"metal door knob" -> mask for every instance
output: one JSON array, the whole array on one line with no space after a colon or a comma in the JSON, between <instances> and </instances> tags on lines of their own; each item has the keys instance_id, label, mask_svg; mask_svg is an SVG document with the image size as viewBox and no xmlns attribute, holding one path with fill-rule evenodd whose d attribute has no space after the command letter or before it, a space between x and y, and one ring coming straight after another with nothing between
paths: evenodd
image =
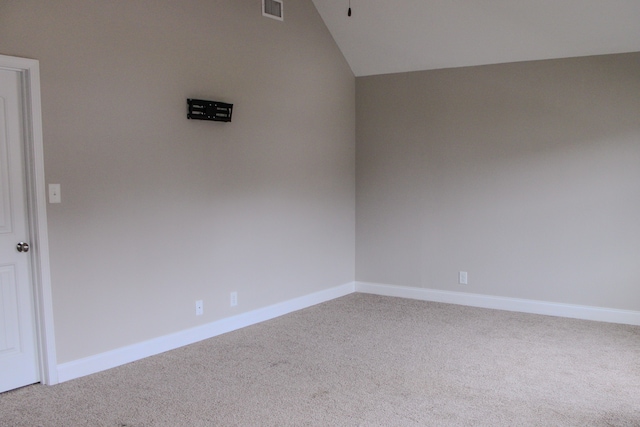
<instances>
[{"instance_id":1,"label":"metal door knob","mask_svg":"<svg viewBox=\"0 0 640 427\"><path fill-rule=\"evenodd\" d=\"M16 247L18 252L25 252L25 253L29 251L29 244L25 242L19 242Z\"/></svg>"}]
</instances>

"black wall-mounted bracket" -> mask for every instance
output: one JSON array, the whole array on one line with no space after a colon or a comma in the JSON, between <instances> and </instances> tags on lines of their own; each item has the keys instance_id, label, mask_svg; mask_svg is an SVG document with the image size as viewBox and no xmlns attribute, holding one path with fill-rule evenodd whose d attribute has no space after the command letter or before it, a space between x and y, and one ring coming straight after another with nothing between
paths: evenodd
<instances>
[{"instance_id":1,"label":"black wall-mounted bracket","mask_svg":"<svg viewBox=\"0 0 640 427\"><path fill-rule=\"evenodd\" d=\"M231 122L233 106L233 104L223 103L223 102L194 99L187 99L188 111L187 118L192 119L216 121L227 122Z\"/></svg>"}]
</instances>

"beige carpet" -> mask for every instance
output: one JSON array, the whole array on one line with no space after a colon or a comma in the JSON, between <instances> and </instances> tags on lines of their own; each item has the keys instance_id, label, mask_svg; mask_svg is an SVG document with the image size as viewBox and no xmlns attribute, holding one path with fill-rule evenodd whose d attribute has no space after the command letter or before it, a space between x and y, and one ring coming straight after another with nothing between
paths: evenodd
<instances>
[{"instance_id":1,"label":"beige carpet","mask_svg":"<svg viewBox=\"0 0 640 427\"><path fill-rule=\"evenodd\" d=\"M35 385L0 395L0 426L308 426L640 426L640 327L591 322L358 294L352 295L128 365L52 387Z\"/></svg>"}]
</instances>

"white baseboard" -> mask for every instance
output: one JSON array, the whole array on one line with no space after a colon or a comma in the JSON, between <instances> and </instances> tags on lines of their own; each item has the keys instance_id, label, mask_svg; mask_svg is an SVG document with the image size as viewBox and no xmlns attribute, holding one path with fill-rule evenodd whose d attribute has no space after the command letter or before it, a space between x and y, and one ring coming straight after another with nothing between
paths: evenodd
<instances>
[{"instance_id":1,"label":"white baseboard","mask_svg":"<svg viewBox=\"0 0 640 427\"><path fill-rule=\"evenodd\" d=\"M102 371L164 352L268 320L302 309L353 293L355 289L355 281L346 284L245 313L179 332L113 350L107 352L57 365L58 381L63 382Z\"/></svg>"},{"instance_id":2,"label":"white baseboard","mask_svg":"<svg viewBox=\"0 0 640 427\"><path fill-rule=\"evenodd\" d=\"M356 292L421 300L511 311L555 316L580 319L640 326L640 312L636 311L577 305L495 296L420 288L361 282L355 282L355 288Z\"/></svg>"},{"instance_id":3,"label":"white baseboard","mask_svg":"<svg viewBox=\"0 0 640 427\"><path fill-rule=\"evenodd\" d=\"M63 382L102 371L187 345L268 320L302 309L356 292L486 308L607 322L640 326L640 312L635 311L576 305L458 292L361 282L353 282L238 315L186 330L66 363L57 365L58 382Z\"/></svg>"}]
</instances>

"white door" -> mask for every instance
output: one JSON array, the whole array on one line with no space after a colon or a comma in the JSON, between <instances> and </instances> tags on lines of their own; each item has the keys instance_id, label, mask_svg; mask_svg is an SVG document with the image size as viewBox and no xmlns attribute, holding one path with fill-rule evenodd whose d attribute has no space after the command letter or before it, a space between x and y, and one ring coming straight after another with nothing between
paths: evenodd
<instances>
[{"instance_id":1,"label":"white door","mask_svg":"<svg viewBox=\"0 0 640 427\"><path fill-rule=\"evenodd\" d=\"M27 218L25 172L23 146L24 130L22 103L23 103L21 77L19 72L0 68L0 392L35 383L40 381L35 327L33 291L31 283L30 258L27 247L23 245L18 249L18 243L30 244Z\"/></svg>"}]
</instances>

